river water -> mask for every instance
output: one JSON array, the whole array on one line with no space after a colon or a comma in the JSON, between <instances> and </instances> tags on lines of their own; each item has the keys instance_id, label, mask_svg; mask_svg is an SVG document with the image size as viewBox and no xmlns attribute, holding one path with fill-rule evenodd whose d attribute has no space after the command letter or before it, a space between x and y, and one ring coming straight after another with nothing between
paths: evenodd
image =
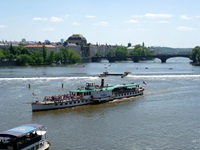
<instances>
[{"instance_id":1,"label":"river water","mask_svg":"<svg viewBox=\"0 0 200 150\"><path fill-rule=\"evenodd\" d=\"M51 144L51 150L152 150L187 150L200 149L200 83L200 67L192 66L189 59L181 58L168 59L166 63L162 63L158 60L139 62L140 63L126 62L108 63L108 62L80 64L66 66L46 67L10 67L0 68L0 132L13 127L28 123L37 123L45 125L48 132L47 136ZM97 105L90 105L64 109L32 113L30 102L37 99L43 99L44 96L49 95L63 94L72 89L85 85L86 82L94 82L99 85L101 78L97 76L104 71L108 71L111 73L122 73L128 71L132 73L124 78L117 76L109 76L104 78L106 83L113 84L133 82L138 83L144 86L145 90L144 95L136 98L132 98L121 101L110 102ZM148 85L143 84L144 80ZM33 92L37 96L32 96ZM30 90L28 86L30 83Z\"/></svg>"}]
</instances>

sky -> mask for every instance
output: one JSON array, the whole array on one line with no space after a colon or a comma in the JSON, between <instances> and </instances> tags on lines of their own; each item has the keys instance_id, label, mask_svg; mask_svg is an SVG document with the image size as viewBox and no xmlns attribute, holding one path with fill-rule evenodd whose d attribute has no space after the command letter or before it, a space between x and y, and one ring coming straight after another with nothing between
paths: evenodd
<instances>
[{"instance_id":1,"label":"sky","mask_svg":"<svg viewBox=\"0 0 200 150\"><path fill-rule=\"evenodd\" d=\"M43 42L46 40L53 42L60 42L61 39L67 40L72 34L81 34L86 38L88 43L96 44L121 45L127 46L128 43L134 44L141 44L144 42L145 46L161 46L177 48L193 48L200 45L200 0L2 0L0 3L0 41L20 41L24 38L28 41L39 41Z\"/></svg>"}]
</instances>

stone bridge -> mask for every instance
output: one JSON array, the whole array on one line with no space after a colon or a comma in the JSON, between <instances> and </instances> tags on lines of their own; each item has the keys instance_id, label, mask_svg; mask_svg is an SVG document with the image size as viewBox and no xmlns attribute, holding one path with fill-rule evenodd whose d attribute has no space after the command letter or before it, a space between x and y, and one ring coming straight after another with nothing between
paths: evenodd
<instances>
[{"instance_id":1,"label":"stone bridge","mask_svg":"<svg viewBox=\"0 0 200 150\"><path fill-rule=\"evenodd\" d=\"M160 59L162 63L166 63L166 60L170 58L177 57L183 57L190 58L190 55L188 54L171 54L163 55L165 54L162 54L158 55L153 55L141 56L143 55L139 56L128 56L125 58L130 59L134 62L139 62L139 60L149 59L156 58ZM103 59L107 59L110 62L115 62L117 59L117 57L92 57L91 60L91 62L99 62Z\"/></svg>"}]
</instances>

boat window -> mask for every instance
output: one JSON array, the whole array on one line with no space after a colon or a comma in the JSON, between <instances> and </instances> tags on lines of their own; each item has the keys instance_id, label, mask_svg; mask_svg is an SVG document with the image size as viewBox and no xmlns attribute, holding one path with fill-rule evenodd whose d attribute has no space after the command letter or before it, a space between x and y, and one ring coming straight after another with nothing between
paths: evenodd
<instances>
[{"instance_id":1,"label":"boat window","mask_svg":"<svg viewBox=\"0 0 200 150\"><path fill-rule=\"evenodd\" d=\"M65 103L65 105L68 105L68 103Z\"/></svg>"},{"instance_id":2,"label":"boat window","mask_svg":"<svg viewBox=\"0 0 200 150\"><path fill-rule=\"evenodd\" d=\"M69 103L72 104L72 102Z\"/></svg>"},{"instance_id":3,"label":"boat window","mask_svg":"<svg viewBox=\"0 0 200 150\"><path fill-rule=\"evenodd\" d=\"M76 104L76 102L73 103Z\"/></svg>"},{"instance_id":4,"label":"boat window","mask_svg":"<svg viewBox=\"0 0 200 150\"><path fill-rule=\"evenodd\" d=\"M80 92L79 93L78 91L77 96L81 96L85 93Z\"/></svg>"},{"instance_id":5,"label":"boat window","mask_svg":"<svg viewBox=\"0 0 200 150\"><path fill-rule=\"evenodd\" d=\"M86 83L86 86L94 86L94 83Z\"/></svg>"}]
</instances>

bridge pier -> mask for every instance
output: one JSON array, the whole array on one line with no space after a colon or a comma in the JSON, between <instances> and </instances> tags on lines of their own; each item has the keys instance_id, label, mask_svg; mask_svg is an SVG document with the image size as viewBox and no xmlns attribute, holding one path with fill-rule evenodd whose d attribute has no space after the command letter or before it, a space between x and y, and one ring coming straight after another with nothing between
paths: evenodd
<instances>
[{"instance_id":1,"label":"bridge pier","mask_svg":"<svg viewBox=\"0 0 200 150\"><path fill-rule=\"evenodd\" d=\"M139 63L139 57L137 56L132 56L131 58L133 62L137 63L138 61Z\"/></svg>"},{"instance_id":2,"label":"bridge pier","mask_svg":"<svg viewBox=\"0 0 200 150\"><path fill-rule=\"evenodd\" d=\"M139 59L133 59L134 64L135 63L138 63L139 61Z\"/></svg>"},{"instance_id":3,"label":"bridge pier","mask_svg":"<svg viewBox=\"0 0 200 150\"><path fill-rule=\"evenodd\" d=\"M116 58L114 57L108 57L107 60L108 58L109 62L115 62L116 60Z\"/></svg>"},{"instance_id":4,"label":"bridge pier","mask_svg":"<svg viewBox=\"0 0 200 150\"><path fill-rule=\"evenodd\" d=\"M161 61L162 63L166 63L166 60L168 59L162 58Z\"/></svg>"},{"instance_id":5,"label":"bridge pier","mask_svg":"<svg viewBox=\"0 0 200 150\"><path fill-rule=\"evenodd\" d=\"M91 62L99 62L100 61L98 57L92 57L91 60Z\"/></svg>"}]
</instances>

